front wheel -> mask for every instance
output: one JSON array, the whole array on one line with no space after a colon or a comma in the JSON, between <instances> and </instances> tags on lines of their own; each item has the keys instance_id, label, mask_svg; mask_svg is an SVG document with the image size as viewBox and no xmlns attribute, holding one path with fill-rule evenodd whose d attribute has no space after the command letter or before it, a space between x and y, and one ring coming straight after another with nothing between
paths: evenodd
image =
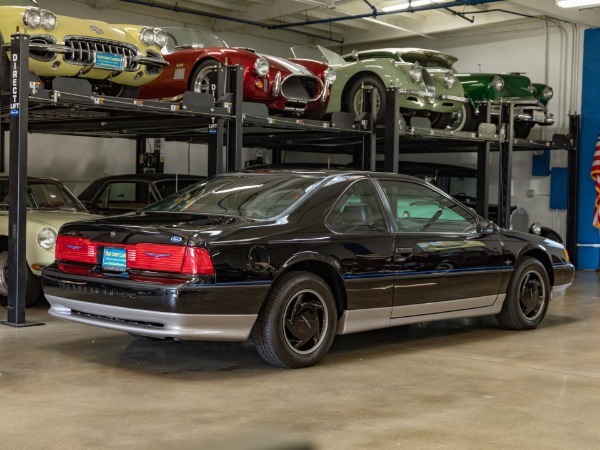
<instances>
[{"instance_id":1,"label":"front wheel","mask_svg":"<svg viewBox=\"0 0 600 450\"><path fill-rule=\"evenodd\" d=\"M25 294L26 306L32 306L38 303L41 296L41 285L40 278L34 275L28 267L25 273ZM8 289L9 291L8 280L8 251L6 248L0 251L0 305L7 305Z\"/></svg>"},{"instance_id":2,"label":"front wheel","mask_svg":"<svg viewBox=\"0 0 600 450\"><path fill-rule=\"evenodd\" d=\"M478 121L475 115L473 108L470 103L463 103L458 111L453 114L449 124L446 127L450 130L457 131L476 131L478 126Z\"/></svg>"},{"instance_id":3,"label":"front wheel","mask_svg":"<svg viewBox=\"0 0 600 450\"><path fill-rule=\"evenodd\" d=\"M375 123L379 124L384 122L386 111L386 104L385 87L382 81L378 78L374 76L365 76L357 80L356 80L350 89L346 106L347 110L357 116L362 113L362 86L371 85L374 89L372 100L374 104L375 118Z\"/></svg>"},{"instance_id":4,"label":"front wheel","mask_svg":"<svg viewBox=\"0 0 600 450\"><path fill-rule=\"evenodd\" d=\"M435 129L445 129L451 123L452 119L452 113L437 113L433 112L430 116L431 127Z\"/></svg>"},{"instance_id":5,"label":"front wheel","mask_svg":"<svg viewBox=\"0 0 600 450\"><path fill-rule=\"evenodd\" d=\"M190 79L189 90L199 93L207 93L215 96L214 85L216 81L216 71L221 64L216 60L211 59L201 62L195 69Z\"/></svg>"},{"instance_id":6,"label":"front wheel","mask_svg":"<svg viewBox=\"0 0 600 450\"><path fill-rule=\"evenodd\" d=\"M524 257L516 266L508 286L507 295L500 313L496 315L498 322L503 326L510 329L521 330L536 328L542 321L546 314L550 299L550 290L549 277L543 264L537 259L530 257Z\"/></svg>"},{"instance_id":7,"label":"front wheel","mask_svg":"<svg viewBox=\"0 0 600 450\"><path fill-rule=\"evenodd\" d=\"M324 357L330 348L336 332L337 318L335 303L332 292L323 279L312 273L306 272L291 272L282 276L272 288L259 315L252 332L252 337L259 355L270 364L286 368L299 368L314 365Z\"/></svg>"},{"instance_id":8,"label":"front wheel","mask_svg":"<svg viewBox=\"0 0 600 450\"><path fill-rule=\"evenodd\" d=\"M518 121L514 123L514 136L515 138L526 139L529 135L535 123L531 122Z\"/></svg>"}]
</instances>

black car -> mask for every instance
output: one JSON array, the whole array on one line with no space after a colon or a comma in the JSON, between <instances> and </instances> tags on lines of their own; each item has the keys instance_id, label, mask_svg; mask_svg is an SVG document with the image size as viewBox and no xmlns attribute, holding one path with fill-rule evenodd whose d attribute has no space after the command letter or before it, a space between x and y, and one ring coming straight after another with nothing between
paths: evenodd
<instances>
[{"instance_id":1,"label":"black car","mask_svg":"<svg viewBox=\"0 0 600 450\"><path fill-rule=\"evenodd\" d=\"M77 198L93 213L108 215L127 213L152 204L190 185L206 179L206 177L194 175L147 173L143 174L126 174L107 176L93 181Z\"/></svg>"},{"instance_id":2,"label":"black car","mask_svg":"<svg viewBox=\"0 0 600 450\"><path fill-rule=\"evenodd\" d=\"M251 337L260 355L270 364L292 368L314 365L326 355L336 335L425 321L495 314L501 324L512 329L531 329L541 324L551 299L564 293L573 280L574 270L561 243L520 232L502 230L443 192L415 177L384 173L321 171L242 172L219 175L149 207L127 215L64 225L57 239L55 263L43 271L43 289L51 305L50 314L63 319L123 331L139 337L232 341L244 341Z\"/></svg>"}]
</instances>

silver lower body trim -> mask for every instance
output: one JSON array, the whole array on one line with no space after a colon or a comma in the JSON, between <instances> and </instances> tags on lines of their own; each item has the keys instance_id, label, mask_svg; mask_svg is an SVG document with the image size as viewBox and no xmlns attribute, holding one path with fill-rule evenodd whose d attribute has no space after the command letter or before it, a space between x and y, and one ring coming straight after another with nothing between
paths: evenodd
<instances>
[{"instance_id":1,"label":"silver lower body trim","mask_svg":"<svg viewBox=\"0 0 600 450\"><path fill-rule=\"evenodd\" d=\"M61 319L151 337L214 341L243 341L247 340L258 315L222 315L176 314L119 307L78 301L51 295L45 295L51 306L48 314Z\"/></svg>"},{"instance_id":2,"label":"silver lower body trim","mask_svg":"<svg viewBox=\"0 0 600 450\"><path fill-rule=\"evenodd\" d=\"M466 299L406 306L345 311L338 322L337 334L346 334L403 325L422 322L481 316L499 314L507 294L501 294L497 296L488 296Z\"/></svg>"},{"instance_id":3,"label":"silver lower body trim","mask_svg":"<svg viewBox=\"0 0 600 450\"><path fill-rule=\"evenodd\" d=\"M468 102L468 99L465 97L461 97L452 95L442 94L441 96L440 94L440 99L444 100L448 100L461 102L464 103Z\"/></svg>"}]
</instances>

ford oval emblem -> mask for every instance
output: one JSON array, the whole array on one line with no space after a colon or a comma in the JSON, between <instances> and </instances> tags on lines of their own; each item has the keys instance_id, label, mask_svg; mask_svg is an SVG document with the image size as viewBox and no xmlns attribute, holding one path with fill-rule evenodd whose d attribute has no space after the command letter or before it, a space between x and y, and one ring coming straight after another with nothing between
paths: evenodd
<instances>
[{"instance_id":1,"label":"ford oval emblem","mask_svg":"<svg viewBox=\"0 0 600 450\"><path fill-rule=\"evenodd\" d=\"M91 25L90 28L93 31L98 34L104 34L104 31L100 28L94 25Z\"/></svg>"},{"instance_id":2,"label":"ford oval emblem","mask_svg":"<svg viewBox=\"0 0 600 450\"><path fill-rule=\"evenodd\" d=\"M172 238L171 236L171 241L174 242L181 242L182 240L182 238L178 236L173 236Z\"/></svg>"}]
</instances>

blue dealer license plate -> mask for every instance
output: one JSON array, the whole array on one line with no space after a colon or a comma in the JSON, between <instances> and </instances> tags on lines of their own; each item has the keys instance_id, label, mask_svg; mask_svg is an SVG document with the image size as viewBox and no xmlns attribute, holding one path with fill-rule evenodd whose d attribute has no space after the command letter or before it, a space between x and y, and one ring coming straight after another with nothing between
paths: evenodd
<instances>
[{"instance_id":1,"label":"blue dealer license plate","mask_svg":"<svg viewBox=\"0 0 600 450\"><path fill-rule=\"evenodd\" d=\"M94 52L94 67L96 68L117 71L124 71L124 61L122 56L110 53L98 52Z\"/></svg>"},{"instance_id":2,"label":"blue dealer license plate","mask_svg":"<svg viewBox=\"0 0 600 450\"><path fill-rule=\"evenodd\" d=\"M105 247L103 255L102 264L103 269L107 270L116 271L126 271L126 250L123 248Z\"/></svg>"}]
</instances>

